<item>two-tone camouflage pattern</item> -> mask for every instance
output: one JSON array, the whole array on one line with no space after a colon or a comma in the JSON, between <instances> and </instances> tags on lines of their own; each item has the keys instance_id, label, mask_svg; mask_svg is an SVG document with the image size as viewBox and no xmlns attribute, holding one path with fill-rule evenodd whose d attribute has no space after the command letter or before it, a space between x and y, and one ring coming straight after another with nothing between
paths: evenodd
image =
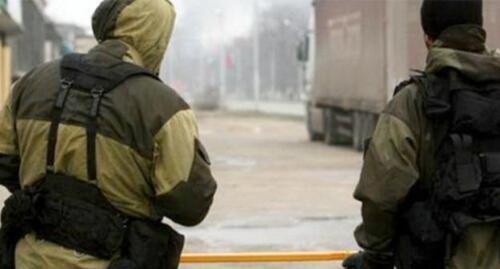
<instances>
[{"instance_id":1,"label":"two-tone camouflage pattern","mask_svg":"<svg viewBox=\"0 0 500 269\"><path fill-rule=\"evenodd\" d=\"M132 77L105 96L101 103L96 142L97 172L97 184L109 202L119 210L134 217L158 220L166 217L182 225L191 226L198 224L207 216L217 186L211 173L209 159L199 139L197 123L193 111L173 89L150 77ZM56 61L35 68L15 85L9 101L0 114L0 183L12 190L33 185L45 177L47 145L53 103L60 85L60 62ZM90 62L102 63L108 56L139 65L156 72L167 48L176 12L168 0L106 0L96 12L94 19L94 29L102 42L85 57ZM91 96L77 90L72 90L67 98L58 135L55 157L55 173L62 173L88 181L87 171L86 114L90 110ZM39 239L32 233L18 243L16 255L16 267L25 269L46 268L105 269L109 263ZM116 5L110 14L108 5Z\"/></svg>"},{"instance_id":2,"label":"two-tone camouflage pattern","mask_svg":"<svg viewBox=\"0 0 500 269\"><path fill-rule=\"evenodd\" d=\"M363 223L356 229L355 236L360 246L370 252L382 255L391 256L394 252L394 240L397 230L398 215L411 189L419 182L428 187L436 168L436 152L440 128L427 119L423 110L423 93L417 83L412 83L399 92L389 104L381 115L371 143L367 151L360 181L355 192L355 198L362 202ZM454 68L470 79L479 83L494 80L500 80L500 58L486 50L485 44L486 36L485 31L476 26L461 25L450 28L444 32L429 51L426 73L436 73L446 68ZM467 229L458 242L455 252L447 267L449 269L481 269L500 268L500 228L495 224L475 225Z\"/></svg>"}]
</instances>

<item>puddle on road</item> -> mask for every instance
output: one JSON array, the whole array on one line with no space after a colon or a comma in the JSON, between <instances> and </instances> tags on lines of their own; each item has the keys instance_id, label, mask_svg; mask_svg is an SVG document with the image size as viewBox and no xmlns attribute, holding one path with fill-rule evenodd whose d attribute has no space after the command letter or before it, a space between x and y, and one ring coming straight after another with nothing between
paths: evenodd
<instances>
[{"instance_id":1,"label":"puddle on road","mask_svg":"<svg viewBox=\"0 0 500 269\"><path fill-rule=\"evenodd\" d=\"M252 168L256 166L257 165L257 161L253 159L243 157L235 156L219 156L213 159L213 161L214 165L219 165L235 167L244 168Z\"/></svg>"},{"instance_id":2,"label":"puddle on road","mask_svg":"<svg viewBox=\"0 0 500 269\"><path fill-rule=\"evenodd\" d=\"M345 216L336 216L334 217L314 217L292 218L279 218L275 217L263 218L256 218L244 220L228 221L215 226L202 228L193 230L186 230L186 235L197 240L203 241L203 245L208 246L212 249L229 249L235 251L242 251L255 249L270 248L275 251L286 250L291 251L310 250L334 250L357 249L353 236L353 231L360 221L359 217Z\"/></svg>"}]
</instances>

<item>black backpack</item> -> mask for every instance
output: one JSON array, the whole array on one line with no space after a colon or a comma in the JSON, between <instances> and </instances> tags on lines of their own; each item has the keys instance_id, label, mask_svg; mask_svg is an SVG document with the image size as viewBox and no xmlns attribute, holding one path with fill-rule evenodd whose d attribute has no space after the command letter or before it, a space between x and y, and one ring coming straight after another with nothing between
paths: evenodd
<instances>
[{"instance_id":1,"label":"black backpack","mask_svg":"<svg viewBox=\"0 0 500 269\"><path fill-rule=\"evenodd\" d=\"M448 69L436 74L421 74L411 79L422 89L424 112L434 127L434 137L437 141L438 148L436 154L437 162L436 171L428 186L421 182L414 187L406 204L402 211L396 244L398 268L409 269L425 268L430 269L444 268L447 260L453 256L453 248L457 239L469 225L495 222L500 221L500 81L491 81L480 83L470 80L455 69Z\"/></svg>"},{"instance_id":2,"label":"black backpack","mask_svg":"<svg viewBox=\"0 0 500 269\"><path fill-rule=\"evenodd\" d=\"M426 116L442 128L437 156L438 166L433 182L432 200L435 217L446 231L458 235L471 225L483 223L496 222L500 220L500 81L493 81L479 84L468 79L455 70L448 70L442 74L426 78L435 85L426 88L424 102Z\"/></svg>"}]
</instances>

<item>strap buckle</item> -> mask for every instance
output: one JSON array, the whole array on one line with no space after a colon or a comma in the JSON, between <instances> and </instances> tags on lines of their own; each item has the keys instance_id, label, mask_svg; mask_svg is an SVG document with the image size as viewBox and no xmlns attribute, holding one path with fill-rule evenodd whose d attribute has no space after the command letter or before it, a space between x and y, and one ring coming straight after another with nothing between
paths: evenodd
<instances>
[{"instance_id":1,"label":"strap buckle","mask_svg":"<svg viewBox=\"0 0 500 269\"><path fill-rule=\"evenodd\" d=\"M103 96L104 92L104 91L103 87L99 86L96 87L91 90L91 94L93 98L99 98Z\"/></svg>"},{"instance_id":2,"label":"strap buckle","mask_svg":"<svg viewBox=\"0 0 500 269\"><path fill-rule=\"evenodd\" d=\"M74 83L73 81L65 78L63 78L60 83L61 84L61 88L57 96L55 107L58 109L62 109L64 106L65 101L69 91L73 85Z\"/></svg>"},{"instance_id":3,"label":"strap buckle","mask_svg":"<svg viewBox=\"0 0 500 269\"><path fill-rule=\"evenodd\" d=\"M62 78L64 79L61 79L61 87L64 89L68 89L72 87L74 83L75 82L71 80L66 78Z\"/></svg>"},{"instance_id":4,"label":"strap buckle","mask_svg":"<svg viewBox=\"0 0 500 269\"><path fill-rule=\"evenodd\" d=\"M101 86L96 86L98 87L93 88L90 92L93 99L92 108L91 106L90 116L93 118L97 117L100 103L105 91L104 90Z\"/></svg>"},{"instance_id":5,"label":"strap buckle","mask_svg":"<svg viewBox=\"0 0 500 269\"><path fill-rule=\"evenodd\" d=\"M49 165L46 167L46 171L50 173L54 173L55 171L55 169L53 165Z\"/></svg>"}]
</instances>

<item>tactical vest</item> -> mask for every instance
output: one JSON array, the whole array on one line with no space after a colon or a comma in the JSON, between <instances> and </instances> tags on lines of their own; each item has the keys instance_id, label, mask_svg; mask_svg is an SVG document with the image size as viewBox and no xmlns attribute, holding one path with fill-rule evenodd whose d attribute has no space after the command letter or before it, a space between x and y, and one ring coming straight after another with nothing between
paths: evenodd
<instances>
[{"instance_id":1,"label":"tactical vest","mask_svg":"<svg viewBox=\"0 0 500 269\"><path fill-rule=\"evenodd\" d=\"M168 226L157 221L138 219L125 215L114 208L107 200L97 186L98 182L96 156L96 139L101 101L107 94L132 77L145 76L155 79L159 78L142 68L104 55L108 59L101 59L102 66L88 61L85 55L72 54L64 57L61 63L61 83L53 107L51 124L48 139L46 176L39 184L15 193L6 201L2 214L2 226L0 230L0 269L14 268L15 254L15 245L25 235L33 232L40 238L100 259L113 260L109 268L174 269L178 267L185 238ZM66 105L67 98L71 91L78 91L88 97L88 108L85 125L87 140L87 170L89 182L67 175L56 173L54 166L59 127ZM73 120L69 117L65 121Z\"/></svg>"},{"instance_id":2,"label":"tactical vest","mask_svg":"<svg viewBox=\"0 0 500 269\"><path fill-rule=\"evenodd\" d=\"M398 268L405 269L439 269L444 268L449 258L453 257L453 247L461 234L471 225L497 222L500 221L500 80L481 84L469 80L454 69L449 69L436 75L424 74L413 79L423 91L424 99L423 105L425 114L435 127L435 137L438 141L437 168L429 189L419 184L413 189L403 215L397 242Z\"/></svg>"}]
</instances>

